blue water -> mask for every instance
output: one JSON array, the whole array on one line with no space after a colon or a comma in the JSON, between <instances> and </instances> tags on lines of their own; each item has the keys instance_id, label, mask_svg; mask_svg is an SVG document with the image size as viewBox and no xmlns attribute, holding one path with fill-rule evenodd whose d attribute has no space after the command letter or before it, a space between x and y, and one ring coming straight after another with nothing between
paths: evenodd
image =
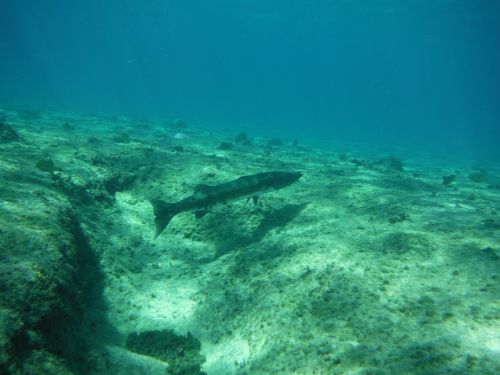
<instances>
[{"instance_id":1,"label":"blue water","mask_svg":"<svg viewBox=\"0 0 500 375\"><path fill-rule=\"evenodd\" d=\"M65 0L3 0L0 5L0 102L18 102L91 112L121 114L157 119L181 117L193 124L273 136L325 139L416 149L463 152L481 159L500 158L496 147L500 139L500 1L438 1L256 0L252 1L236 0L148 0L71 1Z\"/></svg>"}]
</instances>

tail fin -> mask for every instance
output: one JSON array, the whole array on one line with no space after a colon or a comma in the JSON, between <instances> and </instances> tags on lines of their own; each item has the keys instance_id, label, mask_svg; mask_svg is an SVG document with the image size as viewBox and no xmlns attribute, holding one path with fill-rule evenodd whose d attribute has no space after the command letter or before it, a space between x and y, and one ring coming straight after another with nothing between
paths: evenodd
<instances>
[{"instance_id":1,"label":"tail fin","mask_svg":"<svg viewBox=\"0 0 500 375\"><path fill-rule=\"evenodd\" d=\"M178 212L174 209L174 204L165 202L161 200L157 199L150 200L153 207L153 211L155 216L156 232L154 238L158 237L162 232L171 220Z\"/></svg>"}]
</instances>

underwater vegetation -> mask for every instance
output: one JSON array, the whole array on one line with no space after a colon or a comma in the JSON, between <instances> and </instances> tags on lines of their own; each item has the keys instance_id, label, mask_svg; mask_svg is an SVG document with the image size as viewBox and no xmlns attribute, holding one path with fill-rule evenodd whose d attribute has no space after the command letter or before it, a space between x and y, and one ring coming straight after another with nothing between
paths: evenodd
<instances>
[{"instance_id":1,"label":"underwater vegetation","mask_svg":"<svg viewBox=\"0 0 500 375\"><path fill-rule=\"evenodd\" d=\"M134 352L150 356L166 362L169 364L166 374L177 375L207 375L201 370L201 366L206 359L200 354L201 344L198 340L189 333L185 336L175 334L174 331L166 329L161 331L147 331L139 333L133 333L127 336L126 343L126 347L130 350Z\"/></svg>"}]
</instances>

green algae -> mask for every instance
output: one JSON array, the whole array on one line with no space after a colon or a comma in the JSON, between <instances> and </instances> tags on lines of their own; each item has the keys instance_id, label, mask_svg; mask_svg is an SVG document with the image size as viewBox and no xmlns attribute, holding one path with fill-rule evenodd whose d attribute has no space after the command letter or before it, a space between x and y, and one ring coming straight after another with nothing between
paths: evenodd
<instances>
[{"instance_id":1,"label":"green algae","mask_svg":"<svg viewBox=\"0 0 500 375\"><path fill-rule=\"evenodd\" d=\"M167 374L176 375L202 375L207 374L201 370L201 365L206 359L200 354L201 344L194 336L189 333L186 336L178 335L172 330L167 329L158 331L147 331L139 333L133 333L127 336L126 345L128 349L134 352L153 357L168 363Z\"/></svg>"}]
</instances>

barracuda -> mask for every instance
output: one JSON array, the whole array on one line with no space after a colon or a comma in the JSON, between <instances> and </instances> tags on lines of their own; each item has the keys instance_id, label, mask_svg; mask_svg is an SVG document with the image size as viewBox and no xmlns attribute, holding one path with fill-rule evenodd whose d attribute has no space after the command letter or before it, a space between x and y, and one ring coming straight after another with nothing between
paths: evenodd
<instances>
[{"instance_id":1,"label":"barracuda","mask_svg":"<svg viewBox=\"0 0 500 375\"><path fill-rule=\"evenodd\" d=\"M151 200L155 217L156 231L155 238L160 235L174 216L180 213L190 211L194 211L196 218L202 218L214 205L244 198L252 199L254 203L258 202L259 196L265 193L281 189L297 181L303 174L299 172L294 172L272 171L239 177L238 179L212 186L204 184L197 185L192 195L174 203L170 203L157 199Z\"/></svg>"}]
</instances>

